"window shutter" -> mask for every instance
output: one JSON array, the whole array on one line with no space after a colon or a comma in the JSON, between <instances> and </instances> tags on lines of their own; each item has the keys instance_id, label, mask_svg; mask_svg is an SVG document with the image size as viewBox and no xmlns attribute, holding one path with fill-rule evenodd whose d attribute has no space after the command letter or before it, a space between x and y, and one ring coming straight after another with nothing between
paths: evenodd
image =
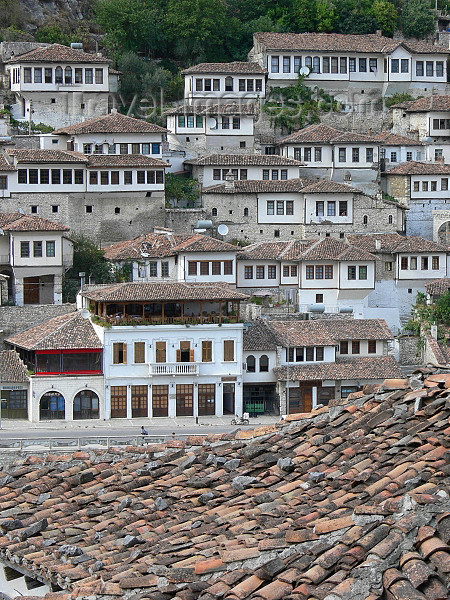
<instances>
[{"instance_id":1,"label":"window shutter","mask_svg":"<svg viewBox=\"0 0 450 600\"><path fill-rule=\"evenodd\" d=\"M123 343L123 364L127 364L127 344L125 343Z\"/></svg>"},{"instance_id":2,"label":"window shutter","mask_svg":"<svg viewBox=\"0 0 450 600\"><path fill-rule=\"evenodd\" d=\"M182 350L178 349L176 351L176 360L177 362L181 362L181 351Z\"/></svg>"},{"instance_id":3,"label":"window shutter","mask_svg":"<svg viewBox=\"0 0 450 600\"><path fill-rule=\"evenodd\" d=\"M190 362L194 362L194 349L191 349L189 352L189 360Z\"/></svg>"}]
</instances>

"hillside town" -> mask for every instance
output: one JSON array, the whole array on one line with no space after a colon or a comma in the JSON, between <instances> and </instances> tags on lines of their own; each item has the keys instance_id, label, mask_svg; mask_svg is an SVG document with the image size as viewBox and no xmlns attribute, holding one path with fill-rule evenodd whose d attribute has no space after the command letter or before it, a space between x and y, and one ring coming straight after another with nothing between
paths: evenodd
<instances>
[{"instance_id":1,"label":"hillside town","mask_svg":"<svg viewBox=\"0 0 450 600\"><path fill-rule=\"evenodd\" d=\"M200 62L181 69L183 97L176 102L153 98L125 108L122 94L125 76L107 52L86 50L81 42L0 41L0 90L6 100L0 109L0 426L50 427L119 425L150 426L249 421L253 428L153 444L103 449L10 458L0 471L0 599L88 600L444 600L449 597L450 556L448 470L450 359L450 48L445 32L432 41L387 37L379 30L372 34L256 32L246 60Z\"/></svg>"}]
</instances>

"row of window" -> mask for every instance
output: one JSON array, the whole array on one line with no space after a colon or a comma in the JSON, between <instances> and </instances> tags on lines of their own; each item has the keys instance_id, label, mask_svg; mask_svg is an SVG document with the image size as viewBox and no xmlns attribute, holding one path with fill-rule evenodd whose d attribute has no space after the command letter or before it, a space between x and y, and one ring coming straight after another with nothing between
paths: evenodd
<instances>
[{"instance_id":1,"label":"row of window","mask_svg":"<svg viewBox=\"0 0 450 600\"><path fill-rule=\"evenodd\" d=\"M257 361L253 355L248 355L246 361L246 371L250 373L255 373L256 371ZM269 372L269 359L267 355L263 355L258 359L259 372Z\"/></svg>"},{"instance_id":2,"label":"row of window","mask_svg":"<svg viewBox=\"0 0 450 600\"><path fill-rule=\"evenodd\" d=\"M297 362L318 362L324 360L324 347L320 346L315 347L291 347L286 349L286 358L288 363Z\"/></svg>"},{"instance_id":3,"label":"row of window","mask_svg":"<svg viewBox=\"0 0 450 600\"><path fill-rule=\"evenodd\" d=\"M191 341L180 341L178 349L176 349L176 362L188 363L189 362L194 362L195 358L197 343L192 347ZM113 364L127 364L128 358L128 344L124 342L114 342L112 345L112 360ZM133 363L138 364L144 364L146 361L146 342L142 341L137 341L133 343ZM154 352L155 363L167 363L167 341L156 341ZM235 340L223 340L223 362L235 362ZM213 362L213 342L210 340L201 340L201 362Z\"/></svg>"},{"instance_id":4,"label":"row of window","mask_svg":"<svg viewBox=\"0 0 450 600\"><path fill-rule=\"evenodd\" d=\"M414 256L409 257L401 257L401 270L418 270L418 257ZM431 270L439 270L440 266L440 256L431 256ZM420 259L421 270L429 270L429 263L430 265L429 257L423 255Z\"/></svg>"},{"instance_id":5,"label":"row of window","mask_svg":"<svg viewBox=\"0 0 450 600\"><path fill-rule=\"evenodd\" d=\"M203 91L220 91L221 83L220 79L212 78L196 78L195 83L196 92ZM262 79L252 79L254 78L244 79L238 79L238 90L244 92L261 92L263 88ZM234 91L234 78L230 76L225 78L225 91Z\"/></svg>"},{"instance_id":6,"label":"row of window","mask_svg":"<svg viewBox=\"0 0 450 600\"><path fill-rule=\"evenodd\" d=\"M38 214L39 212L39 205L31 205L30 208L30 213L33 214ZM85 212L89 214L93 214L93 205L85 205ZM58 213L59 211L59 205L51 205L51 212L54 213ZM115 207L114 210L114 214L120 214L121 210L120 207ZM103 218L105 216L104 211L102 211L101 210Z\"/></svg>"},{"instance_id":7,"label":"row of window","mask_svg":"<svg viewBox=\"0 0 450 600\"><path fill-rule=\"evenodd\" d=\"M89 143L83 144L83 154L87 155L96 154L113 154L111 155L119 154L123 155L130 154L141 154L145 155L156 154L161 154L161 143L149 143L135 143L127 144L129 143L111 144L95 144Z\"/></svg>"},{"instance_id":8,"label":"row of window","mask_svg":"<svg viewBox=\"0 0 450 600\"><path fill-rule=\"evenodd\" d=\"M391 151L389 154L390 158L390 162L398 162L398 151ZM413 160L413 151L406 151L406 161L409 162ZM382 159L386 158L386 154L387 154L385 149L380 149L380 158ZM416 152L415 160L419 161L422 160L422 152ZM435 151L435 156L435 160L437 160L437 156L439 156L439 151Z\"/></svg>"},{"instance_id":9,"label":"row of window","mask_svg":"<svg viewBox=\"0 0 450 600\"><path fill-rule=\"evenodd\" d=\"M348 214L348 201L316 201L316 216L321 217L325 216L325 207L326 209L326 216L336 216L336 208L338 208L338 215L341 217L346 217Z\"/></svg>"},{"instance_id":10,"label":"row of window","mask_svg":"<svg viewBox=\"0 0 450 600\"><path fill-rule=\"evenodd\" d=\"M18 169L18 184L61 185L59 184L70 185L74 184L79 185L84 184L84 170L80 169ZM89 185L118 185L121 183L128 185L135 183L134 178L136 177L136 184L164 184L164 170L159 170L137 171L135 176L133 171L103 171L89 170ZM7 187L7 181L3 184ZM8 189L4 187L0 189Z\"/></svg>"},{"instance_id":11,"label":"row of window","mask_svg":"<svg viewBox=\"0 0 450 600\"><path fill-rule=\"evenodd\" d=\"M438 130L443 130L450 129L450 119L433 119L432 122L432 128Z\"/></svg>"},{"instance_id":12,"label":"row of window","mask_svg":"<svg viewBox=\"0 0 450 600\"><path fill-rule=\"evenodd\" d=\"M67 66L63 69L60 65L55 68L51 67L23 67L23 83L29 83L62 84L70 85L73 84L103 84L104 78L104 68L74 68ZM20 83L20 73L19 69L14 69L13 78L13 83Z\"/></svg>"},{"instance_id":13,"label":"row of window","mask_svg":"<svg viewBox=\"0 0 450 600\"><path fill-rule=\"evenodd\" d=\"M267 270L267 279L276 279L277 275L277 265L268 265L267 267L264 265L259 265L255 267L250 265L244 267L244 279L248 280L254 278L254 271L257 279L266 279L266 268Z\"/></svg>"},{"instance_id":14,"label":"row of window","mask_svg":"<svg viewBox=\"0 0 450 600\"><path fill-rule=\"evenodd\" d=\"M421 191L448 191L448 178L440 178L440 187L438 188L438 180L426 181L421 181L423 182L415 181L413 183L413 192L420 192L420 182L421 184Z\"/></svg>"},{"instance_id":15,"label":"row of window","mask_svg":"<svg viewBox=\"0 0 450 600\"><path fill-rule=\"evenodd\" d=\"M267 202L267 215L275 215L275 205L276 207L276 215L294 215L294 201L289 200L285 201L281 200L282 201L275 201L271 200Z\"/></svg>"},{"instance_id":16,"label":"row of window","mask_svg":"<svg viewBox=\"0 0 450 600\"><path fill-rule=\"evenodd\" d=\"M347 340L341 340L339 347L340 354L343 355L349 354L349 350L351 349L351 354L360 354L360 340L352 340L351 342ZM368 350L367 350L369 354L375 354L377 351L377 340L368 340Z\"/></svg>"},{"instance_id":17,"label":"row of window","mask_svg":"<svg viewBox=\"0 0 450 600\"><path fill-rule=\"evenodd\" d=\"M43 257L44 245L44 241L21 241L20 244L20 254L21 258L31 258L31 250L33 257L38 258ZM45 241L45 257L55 257L55 241L51 240L49 241Z\"/></svg>"},{"instance_id":18,"label":"row of window","mask_svg":"<svg viewBox=\"0 0 450 600\"><path fill-rule=\"evenodd\" d=\"M233 261L225 261L188 261L188 275L192 276L203 275L233 275Z\"/></svg>"},{"instance_id":19,"label":"row of window","mask_svg":"<svg viewBox=\"0 0 450 600\"><path fill-rule=\"evenodd\" d=\"M138 265L138 278L157 277L161 277L165 278L169 277L169 262L163 260L160 264L160 267L158 267L158 261L151 261L146 265Z\"/></svg>"},{"instance_id":20,"label":"row of window","mask_svg":"<svg viewBox=\"0 0 450 600\"><path fill-rule=\"evenodd\" d=\"M302 160L305 162L312 162L313 151L314 149L314 162L322 162L322 147L316 147L313 149L311 147L296 147L294 150L294 159L298 160ZM361 148L351 148L351 162L355 163L359 163L361 159ZM338 150L338 162L343 163L347 163L347 152L348 148L340 147ZM366 148L365 153L365 162L372 163L374 159L374 148Z\"/></svg>"}]
</instances>

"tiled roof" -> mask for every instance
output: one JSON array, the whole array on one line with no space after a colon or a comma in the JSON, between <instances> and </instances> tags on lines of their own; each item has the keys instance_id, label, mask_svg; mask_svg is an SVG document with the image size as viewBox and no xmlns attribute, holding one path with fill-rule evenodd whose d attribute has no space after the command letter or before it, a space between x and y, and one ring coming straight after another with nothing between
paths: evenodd
<instances>
[{"instance_id":1,"label":"tiled roof","mask_svg":"<svg viewBox=\"0 0 450 600\"><path fill-rule=\"evenodd\" d=\"M243 339L243 351L273 351L277 349L277 338L264 319L258 319L250 324L248 327L244 328Z\"/></svg>"},{"instance_id":2,"label":"tiled roof","mask_svg":"<svg viewBox=\"0 0 450 600\"><path fill-rule=\"evenodd\" d=\"M294 240L290 241L257 242L245 247L242 252L237 256L238 260L298 260L305 249L315 242L315 240Z\"/></svg>"},{"instance_id":3,"label":"tiled roof","mask_svg":"<svg viewBox=\"0 0 450 600\"><path fill-rule=\"evenodd\" d=\"M13 350L7 350L5 351L0 351L0 381L3 383L9 382L14 383L28 383L27 367L20 358L19 354Z\"/></svg>"},{"instance_id":4,"label":"tiled roof","mask_svg":"<svg viewBox=\"0 0 450 600\"><path fill-rule=\"evenodd\" d=\"M252 193L266 193L303 192L304 188L314 183L313 180L301 178L294 178L286 180L234 180L234 188L227 189L224 184L212 185L202 189L202 193Z\"/></svg>"},{"instance_id":5,"label":"tiled roof","mask_svg":"<svg viewBox=\"0 0 450 600\"><path fill-rule=\"evenodd\" d=\"M29 350L49 350L72 349L100 349L102 345L89 319L83 318L79 312L74 312L58 316L50 319L36 326L30 328L18 334L11 336L5 340L8 344Z\"/></svg>"},{"instance_id":6,"label":"tiled roof","mask_svg":"<svg viewBox=\"0 0 450 600\"><path fill-rule=\"evenodd\" d=\"M341 340L367 340L371 339L382 340L392 340L394 336L383 319L323 319L310 321L300 320L278 321L270 321L269 326L277 338L279 345L286 347L321 345L326 346L333 346Z\"/></svg>"},{"instance_id":7,"label":"tiled roof","mask_svg":"<svg viewBox=\"0 0 450 600\"><path fill-rule=\"evenodd\" d=\"M11 156L15 158L18 163L87 163L88 161L87 157L81 153L69 151L55 150L10 149L5 150Z\"/></svg>"},{"instance_id":8,"label":"tiled roof","mask_svg":"<svg viewBox=\"0 0 450 600\"><path fill-rule=\"evenodd\" d=\"M390 234L352 234L347 236L348 241L353 245L373 253L390 253L431 252L448 252L449 248L443 245L418 236L403 236L396 233ZM381 246L377 250L377 242Z\"/></svg>"},{"instance_id":9,"label":"tiled roof","mask_svg":"<svg viewBox=\"0 0 450 600\"><path fill-rule=\"evenodd\" d=\"M448 375L432 375L424 383L419 372L421 389L410 390L405 379L387 380L381 387L357 394L356 398L301 414L291 414L276 425L231 434L190 436L186 440L136 447L91 450L62 455L28 456L3 467L0 491L2 513L0 551L2 562L64 588L60 595L48 594L43 600L95 599L196 600L439 600L448 598L450 546L448 447L449 393L444 388ZM391 361L383 360L379 373L390 368Z\"/></svg>"},{"instance_id":10,"label":"tiled roof","mask_svg":"<svg viewBox=\"0 0 450 600\"><path fill-rule=\"evenodd\" d=\"M199 165L226 166L228 165L233 166L302 166L303 162L290 158L284 157L277 155L247 154L235 154L225 155L215 154L199 158L186 160L185 164Z\"/></svg>"},{"instance_id":11,"label":"tiled roof","mask_svg":"<svg viewBox=\"0 0 450 600\"><path fill-rule=\"evenodd\" d=\"M320 123L310 125L281 139L278 143L279 145L299 143L326 143L335 144L339 143L343 144L350 143L378 143L377 139L373 136L352 132L345 132Z\"/></svg>"},{"instance_id":12,"label":"tiled roof","mask_svg":"<svg viewBox=\"0 0 450 600\"><path fill-rule=\"evenodd\" d=\"M347 184L337 182L328 180L320 180L320 181L311 183L310 185L306 186L303 190L304 193L353 193L361 194L364 193L360 190Z\"/></svg>"},{"instance_id":13,"label":"tiled roof","mask_svg":"<svg viewBox=\"0 0 450 600\"><path fill-rule=\"evenodd\" d=\"M54 130L53 134L59 134L76 135L94 133L166 133L168 130L155 124L143 120L130 117L117 112L112 113L76 124Z\"/></svg>"},{"instance_id":14,"label":"tiled roof","mask_svg":"<svg viewBox=\"0 0 450 600\"><path fill-rule=\"evenodd\" d=\"M163 168L171 166L163 160L139 154L123 154L118 155L108 154L99 154L97 155L89 155L88 160L88 168L107 167L156 167Z\"/></svg>"},{"instance_id":15,"label":"tiled roof","mask_svg":"<svg viewBox=\"0 0 450 600\"><path fill-rule=\"evenodd\" d=\"M70 228L64 225L33 215L26 215L19 213L0 213L0 228L4 231L69 231Z\"/></svg>"},{"instance_id":16,"label":"tiled roof","mask_svg":"<svg viewBox=\"0 0 450 600\"><path fill-rule=\"evenodd\" d=\"M219 114L224 115L246 115L253 116L259 114L259 107L255 102L241 101L234 101L229 100L218 103L205 105L196 103L195 105L187 104L172 108L164 112L164 115L215 115Z\"/></svg>"},{"instance_id":17,"label":"tiled roof","mask_svg":"<svg viewBox=\"0 0 450 600\"><path fill-rule=\"evenodd\" d=\"M238 252L239 248L231 244L213 238L209 236L198 234L173 234L167 235L163 233L151 233L149 234L144 234L132 240L117 243L105 248L104 257L110 260L118 260L152 258L159 258L173 256L182 252Z\"/></svg>"},{"instance_id":18,"label":"tiled roof","mask_svg":"<svg viewBox=\"0 0 450 600\"><path fill-rule=\"evenodd\" d=\"M87 53L81 50L76 50L66 46L58 44L51 44L51 45L34 49L26 53L17 56L5 62L9 63L36 62L52 62L75 63L110 63L110 60L100 55Z\"/></svg>"},{"instance_id":19,"label":"tiled roof","mask_svg":"<svg viewBox=\"0 0 450 600\"><path fill-rule=\"evenodd\" d=\"M425 97L419 98L413 101L410 101L391 106L394 108L402 108L406 110L406 112L410 112L449 111L450 109L450 95L432 95Z\"/></svg>"},{"instance_id":20,"label":"tiled roof","mask_svg":"<svg viewBox=\"0 0 450 600\"><path fill-rule=\"evenodd\" d=\"M440 278L427 283L426 282L424 286L427 293L433 296L439 296L444 294L450 291L450 278Z\"/></svg>"},{"instance_id":21,"label":"tiled roof","mask_svg":"<svg viewBox=\"0 0 450 600\"><path fill-rule=\"evenodd\" d=\"M116 302L121 301L125 302L138 301L172 301L183 300L187 301L202 300L218 301L223 300L245 300L248 296L233 289L224 283L181 283L122 283L100 286L87 287L81 295L98 302Z\"/></svg>"},{"instance_id":22,"label":"tiled roof","mask_svg":"<svg viewBox=\"0 0 450 600\"><path fill-rule=\"evenodd\" d=\"M201 73L209 73L226 74L230 73L235 74L259 74L263 75L267 73L267 69L254 62L244 62L234 61L236 62L220 63L201 63L180 71L182 75Z\"/></svg>"},{"instance_id":23,"label":"tiled roof","mask_svg":"<svg viewBox=\"0 0 450 600\"><path fill-rule=\"evenodd\" d=\"M450 164L430 163L419 162L413 161L409 161L386 171L386 175L446 175L450 174Z\"/></svg>"},{"instance_id":24,"label":"tiled roof","mask_svg":"<svg viewBox=\"0 0 450 600\"><path fill-rule=\"evenodd\" d=\"M400 135L394 134L390 132L382 132L374 136L380 141L383 146L421 146L422 142L416 139Z\"/></svg>"},{"instance_id":25,"label":"tiled roof","mask_svg":"<svg viewBox=\"0 0 450 600\"><path fill-rule=\"evenodd\" d=\"M290 366L288 371L286 367L279 367L274 370L279 380L286 380L289 374L289 380L296 381L327 380L342 380L369 379L381 380L385 378L402 378L403 374L394 358L390 356L366 358L338 359L336 363L321 363Z\"/></svg>"},{"instance_id":26,"label":"tiled roof","mask_svg":"<svg viewBox=\"0 0 450 600\"><path fill-rule=\"evenodd\" d=\"M323 52L377 53L389 53L402 45L413 53L437 53L448 54L449 50L445 47L428 44L423 42L401 41L374 34L356 35L351 34L303 33L298 34L290 33L264 33L254 33L255 39L265 45L267 49L295 51L308 50Z\"/></svg>"},{"instance_id":27,"label":"tiled roof","mask_svg":"<svg viewBox=\"0 0 450 600\"><path fill-rule=\"evenodd\" d=\"M1 172L8 171L14 171L16 170L14 166L8 162L8 160L2 155L0 155L0 170Z\"/></svg>"},{"instance_id":28,"label":"tiled roof","mask_svg":"<svg viewBox=\"0 0 450 600\"><path fill-rule=\"evenodd\" d=\"M299 258L303 260L335 260L358 261L371 261L375 260L375 256L363 249L350 245L344 241L333 238L329 238L325 237L318 240L306 249Z\"/></svg>"}]
</instances>

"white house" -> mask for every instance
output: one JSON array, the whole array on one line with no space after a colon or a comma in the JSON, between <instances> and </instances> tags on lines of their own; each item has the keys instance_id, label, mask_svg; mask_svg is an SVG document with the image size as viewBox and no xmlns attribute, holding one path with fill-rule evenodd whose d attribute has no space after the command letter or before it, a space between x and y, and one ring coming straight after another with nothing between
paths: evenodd
<instances>
[{"instance_id":1,"label":"white house","mask_svg":"<svg viewBox=\"0 0 450 600\"><path fill-rule=\"evenodd\" d=\"M273 87L290 85L296 82L300 68L306 67L308 75L305 84L319 87L329 92L346 105L351 105L361 101L367 101L367 95L374 92L377 97L388 95L403 91L417 93L429 89L445 90L447 79L447 58L450 51L445 47L428 44L422 41L401 41L375 34L366 34L362 35L327 33L265 33L254 33L253 46L249 54L249 61L255 62L268 69L268 86Z\"/></svg>"},{"instance_id":2,"label":"white house","mask_svg":"<svg viewBox=\"0 0 450 600\"><path fill-rule=\"evenodd\" d=\"M382 132L373 136L380 142L380 169L382 172L391 167L403 163L413 161L420 161L425 158L427 147L424 143L414 138L388 132Z\"/></svg>"},{"instance_id":3,"label":"white house","mask_svg":"<svg viewBox=\"0 0 450 600\"><path fill-rule=\"evenodd\" d=\"M89 54L80 49L76 49L57 44L53 44L32 50L16 56L5 62L10 79L10 89L15 95L15 102L12 107L13 118L23 121L41 122L54 127L71 124L105 114L116 104L114 96L118 89L118 73L110 68L111 61L99 54Z\"/></svg>"},{"instance_id":4,"label":"white house","mask_svg":"<svg viewBox=\"0 0 450 600\"><path fill-rule=\"evenodd\" d=\"M248 297L223 283L126 283L103 287L91 287L81 291L80 304L90 310L97 333L102 341L104 349L105 399L105 418L162 417L242 414L242 339L243 325L239 321L239 303Z\"/></svg>"},{"instance_id":5,"label":"white house","mask_svg":"<svg viewBox=\"0 0 450 600\"><path fill-rule=\"evenodd\" d=\"M14 304L21 306L25 304L62 304L62 281L65 271L72 266L73 252L73 244L68 237L69 228L36 216L25 215L21 213L0 213L0 272L8 277L9 295Z\"/></svg>"},{"instance_id":6,"label":"white house","mask_svg":"<svg viewBox=\"0 0 450 600\"><path fill-rule=\"evenodd\" d=\"M125 242L121 242L105 248L104 255L107 260L116 265L131 264L131 281L150 282L160 281L173 282L223 282L236 286L236 255L240 248L236 246L208 236L199 234L175 234L172 230L160 231L156 227L154 233L146 234Z\"/></svg>"},{"instance_id":7,"label":"white house","mask_svg":"<svg viewBox=\"0 0 450 600\"><path fill-rule=\"evenodd\" d=\"M267 69L256 63L242 62L231 62L227 63L201 63L185 69L181 73L185 79L185 89L184 96L186 100L191 101L197 98L217 98L254 99L264 98L266 93L266 83Z\"/></svg>"}]
</instances>

